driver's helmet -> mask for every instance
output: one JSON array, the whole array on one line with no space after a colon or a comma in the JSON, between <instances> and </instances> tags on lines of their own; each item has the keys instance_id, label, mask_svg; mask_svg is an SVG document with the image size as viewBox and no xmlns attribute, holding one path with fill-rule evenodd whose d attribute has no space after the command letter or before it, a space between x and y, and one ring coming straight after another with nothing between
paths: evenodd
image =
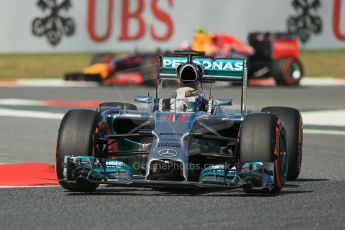
<instances>
[{"instance_id":1,"label":"driver's helmet","mask_svg":"<svg viewBox=\"0 0 345 230\"><path fill-rule=\"evenodd\" d=\"M182 112L196 112L198 107L198 103L199 103L202 97L199 92L195 89L190 87L180 87L182 88L178 88L175 92L173 92L170 104L171 111Z\"/></svg>"}]
</instances>

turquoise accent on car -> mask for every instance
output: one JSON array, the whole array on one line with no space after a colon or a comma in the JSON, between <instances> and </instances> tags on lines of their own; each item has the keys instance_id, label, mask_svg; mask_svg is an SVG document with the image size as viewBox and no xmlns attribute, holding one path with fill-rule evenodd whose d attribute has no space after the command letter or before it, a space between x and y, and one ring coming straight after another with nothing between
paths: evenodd
<instances>
[{"instance_id":1,"label":"turquoise accent on car","mask_svg":"<svg viewBox=\"0 0 345 230\"><path fill-rule=\"evenodd\" d=\"M240 79L244 76L244 59L234 59L224 58L220 59L204 58L194 58L193 63L199 64L203 65L204 69L204 76L233 77L237 77ZM162 65L160 68L160 74L176 75L176 71L177 67L187 62L188 58L186 57L162 57Z\"/></svg>"},{"instance_id":2,"label":"turquoise accent on car","mask_svg":"<svg viewBox=\"0 0 345 230\"><path fill-rule=\"evenodd\" d=\"M92 173L91 175L95 177L102 176L106 173L106 177L110 177L109 176L110 173L114 178L114 174L125 174L129 176L127 177L132 177L134 173L134 171L132 167L131 167L127 164L121 161L112 159L106 159L106 167L103 166L99 164L94 163Z\"/></svg>"},{"instance_id":3,"label":"turquoise accent on car","mask_svg":"<svg viewBox=\"0 0 345 230\"><path fill-rule=\"evenodd\" d=\"M213 176L217 176L224 177L225 174L224 169L224 165L220 164L218 165L211 165L207 167L202 170L199 177L199 181L203 179L205 177ZM226 175L227 178L231 179L237 176L236 170L229 170Z\"/></svg>"},{"instance_id":4,"label":"turquoise accent on car","mask_svg":"<svg viewBox=\"0 0 345 230\"><path fill-rule=\"evenodd\" d=\"M141 103L151 104L153 101L152 96L135 96L134 98L134 102Z\"/></svg>"},{"instance_id":5,"label":"turquoise accent on car","mask_svg":"<svg viewBox=\"0 0 345 230\"><path fill-rule=\"evenodd\" d=\"M255 178L259 181L263 179L262 178L264 175L267 181L272 181L273 178L272 175L267 175L263 173L264 169L263 166L265 165L261 162L247 162L240 167L241 168L239 172L237 172L236 167L231 168L227 173L226 176L225 175L224 166L223 164L215 165L211 165L207 167L202 170L199 177L199 181L205 182L206 181L215 181L220 178L219 177L223 178L225 177L225 179L235 181L239 179L241 180L245 180L248 178Z\"/></svg>"},{"instance_id":6,"label":"turquoise accent on car","mask_svg":"<svg viewBox=\"0 0 345 230\"><path fill-rule=\"evenodd\" d=\"M214 105L217 106L231 106L233 101L231 100L233 99L222 98L218 98L214 100Z\"/></svg>"}]
</instances>

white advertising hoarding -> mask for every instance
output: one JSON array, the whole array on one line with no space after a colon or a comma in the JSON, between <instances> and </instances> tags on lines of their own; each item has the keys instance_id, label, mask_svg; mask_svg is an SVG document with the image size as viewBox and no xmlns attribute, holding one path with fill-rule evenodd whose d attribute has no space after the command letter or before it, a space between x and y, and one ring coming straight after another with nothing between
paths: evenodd
<instances>
[{"instance_id":1,"label":"white advertising hoarding","mask_svg":"<svg viewBox=\"0 0 345 230\"><path fill-rule=\"evenodd\" d=\"M4 53L19 52L74 52L97 51L120 51L137 49L152 50L159 47L163 49L173 49L179 46L183 41L190 40L196 28L201 27L213 32L223 32L231 34L245 42L249 32L260 31L285 32L289 30L296 33L300 39L301 47L306 49L345 48L345 3L341 0L216 0L74 0L2 0L2 6L0 12L0 52Z\"/></svg>"}]
</instances>

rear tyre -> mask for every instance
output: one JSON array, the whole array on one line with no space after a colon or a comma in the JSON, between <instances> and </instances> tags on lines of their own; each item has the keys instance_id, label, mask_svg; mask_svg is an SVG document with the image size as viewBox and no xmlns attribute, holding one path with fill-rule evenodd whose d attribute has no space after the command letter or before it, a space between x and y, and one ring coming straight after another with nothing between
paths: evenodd
<instances>
[{"instance_id":1,"label":"rear tyre","mask_svg":"<svg viewBox=\"0 0 345 230\"><path fill-rule=\"evenodd\" d=\"M272 114L262 113L248 114L247 116L241 125L240 132L240 163L251 162L249 161L266 162L274 162L274 188L269 192L276 193L282 189L286 180L288 167L287 166L288 161L286 147L286 135L280 119L276 116ZM244 188L245 192L250 192L251 190L245 187Z\"/></svg>"},{"instance_id":2,"label":"rear tyre","mask_svg":"<svg viewBox=\"0 0 345 230\"><path fill-rule=\"evenodd\" d=\"M303 131L303 122L302 117L300 113L297 109L286 107L266 107L262 109L262 112L269 112L277 116L282 119L284 128L285 128L287 136L287 147L289 160L288 165L288 175L287 180L295 180L299 176L301 168L302 158Z\"/></svg>"},{"instance_id":3,"label":"rear tyre","mask_svg":"<svg viewBox=\"0 0 345 230\"><path fill-rule=\"evenodd\" d=\"M301 62L298 58L294 57L290 57L279 58L273 62L272 70L272 74L276 81L277 85L286 86L298 86L300 81L302 78L304 73L303 66Z\"/></svg>"},{"instance_id":4,"label":"rear tyre","mask_svg":"<svg viewBox=\"0 0 345 230\"><path fill-rule=\"evenodd\" d=\"M105 110L104 107L118 107L122 110L124 110L125 107L127 111L128 110L137 110L137 106L133 104L129 103L115 102L104 102L100 104L99 105L97 109L99 112L103 112Z\"/></svg>"},{"instance_id":5,"label":"rear tyre","mask_svg":"<svg viewBox=\"0 0 345 230\"><path fill-rule=\"evenodd\" d=\"M71 110L65 114L61 122L58 132L56 151L56 169L57 177L61 186L66 189L71 191L84 192L90 192L96 189L98 185L86 181L74 183L68 183L64 181L59 180L64 179L63 172L64 168L63 165L65 156L88 156L93 155L94 151L94 137L96 132L99 119L98 113L92 110L78 109L76 110Z\"/></svg>"}]
</instances>

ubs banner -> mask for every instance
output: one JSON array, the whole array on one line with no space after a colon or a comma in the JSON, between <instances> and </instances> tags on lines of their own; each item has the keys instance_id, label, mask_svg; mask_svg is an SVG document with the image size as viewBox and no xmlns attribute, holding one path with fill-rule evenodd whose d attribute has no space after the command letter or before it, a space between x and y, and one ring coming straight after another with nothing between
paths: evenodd
<instances>
[{"instance_id":1,"label":"ubs banner","mask_svg":"<svg viewBox=\"0 0 345 230\"><path fill-rule=\"evenodd\" d=\"M333 48L345 48L345 0L238 0L111 0L1 0L0 19L0 52L68 52L91 51L118 51L138 49L151 50L158 48L171 49L178 47L182 42L190 40L195 29L202 27L209 31L229 33L245 41L248 33L254 31L291 32L297 35L303 48L308 49Z\"/></svg>"}]
</instances>

